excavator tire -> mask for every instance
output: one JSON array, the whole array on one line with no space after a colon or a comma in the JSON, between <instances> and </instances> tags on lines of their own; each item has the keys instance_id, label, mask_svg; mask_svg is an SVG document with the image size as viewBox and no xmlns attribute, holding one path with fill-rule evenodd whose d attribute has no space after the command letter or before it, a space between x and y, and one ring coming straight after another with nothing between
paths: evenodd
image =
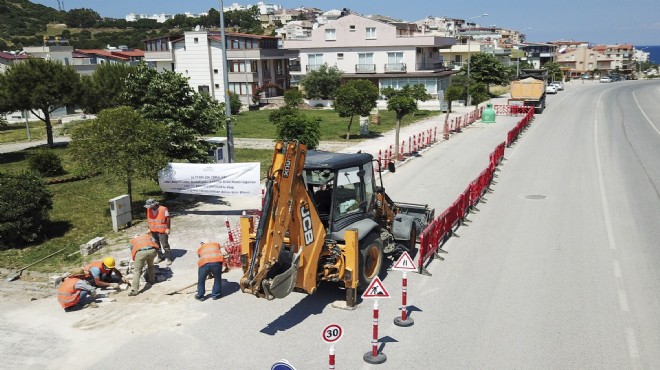
<instances>
[{"instance_id":1,"label":"excavator tire","mask_svg":"<svg viewBox=\"0 0 660 370\"><path fill-rule=\"evenodd\" d=\"M382 268L384 259L383 248L383 242L377 233L372 232L365 237L360 243L359 264L359 278L358 289L363 292L368 286L374 277L378 276Z\"/></svg>"}]
</instances>

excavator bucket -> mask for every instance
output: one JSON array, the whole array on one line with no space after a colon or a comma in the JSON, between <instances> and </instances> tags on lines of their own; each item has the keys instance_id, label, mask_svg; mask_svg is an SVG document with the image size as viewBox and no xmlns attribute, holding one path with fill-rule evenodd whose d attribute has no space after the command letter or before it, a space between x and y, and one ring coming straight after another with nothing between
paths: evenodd
<instances>
[{"instance_id":1,"label":"excavator bucket","mask_svg":"<svg viewBox=\"0 0 660 370\"><path fill-rule=\"evenodd\" d=\"M292 254L289 252L282 252L279 257L277 264L280 264L279 268L275 269L281 272L268 279L266 279L261 283L268 299L275 298L283 298L292 292L297 280L298 269L299 265L300 253Z\"/></svg>"}]
</instances>

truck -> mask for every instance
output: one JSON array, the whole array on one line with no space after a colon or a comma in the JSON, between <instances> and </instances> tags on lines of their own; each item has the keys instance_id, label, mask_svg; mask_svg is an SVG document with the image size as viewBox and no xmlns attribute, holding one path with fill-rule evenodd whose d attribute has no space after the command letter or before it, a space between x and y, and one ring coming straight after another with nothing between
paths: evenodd
<instances>
[{"instance_id":1,"label":"truck","mask_svg":"<svg viewBox=\"0 0 660 370\"><path fill-rule=\"evenodd\" d=\"M510 91L511 99L509 99L509 105L516 105L533 106L537 114L542 113L545 108L546 96L547 70L540 69L542 70L532 69L523 69L520 78L511 82L511 87Z\"/></svg>"},{"instance_id":2,"label":"truck","mask_svg":"<svg viewBox=\"0 0 660 370\"><path fill-rule=\"evenodd\" d=\"M387 261L414 250L418 236L434 215L434 210L423 204L393 202L385 191L380 172L374 172L374 156L367 153L338 153L310 150L303 144L296 141L278 141L275 146L272 164L268 172L262 210L258 223L251 217L241 217L241 262L243 270L240 286L241 291L268 300L287 297L293 290L313 295L322 281L333 282L345 290L347 307L355 307L358 292L363 290L386 267ZM388 169L394 173L395 167L391 164Z\"/></svg>"}]
</instances>

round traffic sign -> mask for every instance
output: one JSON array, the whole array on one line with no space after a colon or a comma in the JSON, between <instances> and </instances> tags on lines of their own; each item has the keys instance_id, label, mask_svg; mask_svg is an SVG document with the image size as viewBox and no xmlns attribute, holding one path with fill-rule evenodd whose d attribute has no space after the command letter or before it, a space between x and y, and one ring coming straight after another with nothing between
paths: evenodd
<instances>
[{"instance_id":1,"label":"round traffic sign","mask_svg":"<svg viewBox=\"0 0 660 370\"><path fill-rule=\"evenodd\" d=\"M323 339L326 343L334 343L341 339L341 338L343 334L343 330L340 325L335 324L331 324L324 328L323 331L322 335Z\"/></svg>"}]
</instances>

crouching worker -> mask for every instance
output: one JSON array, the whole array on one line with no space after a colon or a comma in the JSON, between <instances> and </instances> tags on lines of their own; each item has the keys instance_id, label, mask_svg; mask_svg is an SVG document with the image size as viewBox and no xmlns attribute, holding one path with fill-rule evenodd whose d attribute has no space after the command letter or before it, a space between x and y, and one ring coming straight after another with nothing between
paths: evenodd
<instances>
[{"instance_id":1,"label":"crouching worker","mask_svg":"<svg viewBox=\"0 0 660 370\"><path fill-rule=\"evenodd\" d=\"M111 288L119 290L119 283L112 281L113 277L113 274L124 283L128 283L128 279L124 277L121 273L115 266L115 261L113 257L107 257L100 261L96 261L92 262L85 267L85 269L93 278L93 285L97 287L106 288Z\"/></svg>"},{"instance_id":2,"label":"crouching worker","mask_svg":"<svg viewBox=\"0 0 660 370\"><path fill-rule=\"evenodd\" d=\"M58 300L63 309L68 312L81 307L84 308L90 307L95 308L99 306L93 301L97 294L95 289L86 279L90 277L85 272L83 268L75 268L70 274L62 283L58 289Z\"/></svg>"},{"instance_id":3,"label":"crouching worker","mask_svg":"<svg viewBox=\"0 0 660 370\"><path fill-rule=\"evenodd\" d=\"M159 248L149 232L145 234L137 235L131 239L131 253L134 263L132 283L132 288L128 295L130 296L134 296L138 295L140 279L144 265L147 265L146 281L150 284L155 284L155 273L154 260L158 254Z\"/></svg>"},{"instance_id":4,"label":"crouching worker","mask_svg":"<svg viewBox=\"0 0 660 370\"><path fill-rule=\"evenodd\" d=\"M219 243L213 242L203 241L197 252L199 257L198 264L198 280L197 293L194 298L201 301L205 300L205 282L209 274L213 274L214 282L211 294L211 297L215 300L221 298L221 284L222 264L224 261L224 254L222 248Z\"/></svg>"}]
</instances>

